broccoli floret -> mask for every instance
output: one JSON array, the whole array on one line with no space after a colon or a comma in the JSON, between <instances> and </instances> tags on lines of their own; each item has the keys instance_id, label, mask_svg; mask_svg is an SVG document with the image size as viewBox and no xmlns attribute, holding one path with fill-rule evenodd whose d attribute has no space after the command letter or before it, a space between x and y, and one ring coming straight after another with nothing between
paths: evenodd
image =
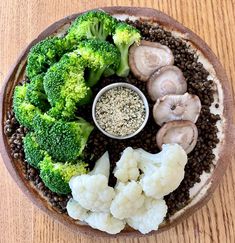
<instances>
[{"instance_id":1,"label":"broccoli floret","mask_svg":"<svg viewBox=\"0 0 235 243\"><path fill-rule=\"evenodd\" d=\"M36 141L35 137L33 133L28 133L23 139L23 145L24 149L25 157L28 163L35 168L39 169L39 163L43 160L45 155L45 151L41 150L41 149Z\"/></svg>"},{"instance_id":2,"label":"broccoli floret","mask_svg":"<svg viewBox=\"0 0 235 243\"><path fill-rule=\"evenodd\" d=\"M40 162L39 167L40 165L40 176L43 181L48 188L52 191L59 194L67 194L71 191L68 183L72 176L84 174L88 173L86 168L87 166L88 165L83 162L81 162L74 164L67 162L66 163L54 162L50 156L46 155L44 159Z\"/></svg>"},{"instance_id":3,"label":"broccoli floret","mask_svg":"<svg viewBox=\"0 0 235 243\"><path fill-rule=\"evenodd\" d=\"M141 36L138 30L132 26L129 25L123 22L121 22L116 26L113 38L114 43L119 50L121 54L121 60L120 64L116 73L119 76L124 77L128 76L129 72L128 55L129 48L132 44L137 43L140 41Z\"/></svg>"},{"instance_id":4,"label":"broccoli floret","mask_svg":"<svg viewBox=\"0 0 235 243\"><path fill-rule=\"evenodd\" d=\"M50 116L46 114L43 115L39 114L34 119L34 123L35 133L36 139L39 145L42 149L47 151L52 157L54 159L58 161L64 162L69 161L75 161L80 156L81 156L90 134L94 127L89 123L82 119L72 122L67 122L60 120L58 121Z\"/></svg>"},{"instance_id":5,"label":"broccoli floret","mask_svg":"<svg viewBox=\"0 0 235 243\"><path fill-rule=\"evenodd\" d=\"M51 65L58 61L65 51L64 48L63 40L61 38L55 37L49 37L36 44L36 45L32 47L28 55L27 65L26 68L26 73L30 80L31 79L38 74L39 74L46 71Z\"/></svg>"},{"instance_id":6,"label":"broccoli floret","mask_svg":"<svg viewBox=\"0 0 235 243\"><path fill-rule=\"evenodd\" d=\"M47 111L50 107L50 105L47 99L47 97L44 90L43 83L43 78L45 74L43 73L42 73L33 77L28 85L26 95L26 97L29 102L43 111Z\"/></svg>"},{"instance_id":7,"label":"broccoli floret","mask_svg":"<svg viewBox=\"0 0 235 243\"><path fill-rule=\"evenodd\" d=\"M13 108L16 118L20 124L21 125L22 125L29 129L33 129L33 119L35 115L41 113L40 109L36 107L27 101L26 98L27 86L29 86L25 84L22 86L16 86L14 91L13 100Z\"/></svg>"},{"instance_id":8,"label":"broccoli floret","mask_svg":"<svg viewBox=\"0 0 235 243\"><path fill-rule=\"evenodd\" d=\"M108 42L95 39L90 39L92 40L87 40L80 43L77 50L78 52L87 63L89 69L87 81L87 86L91 86L95 85L102 75L106 69L110 71L112 70L116 71L119 65L120 61L120 54L117 48L112 44Z\"/></svg>"},{"instance_id":9,"label":"broccoli floret","mask_svg":"<svg viewBox=\"0 0 235 243\"><path fill-rule=\"evenodd\" d=\"M84 60L75 52L66 53L59 62L50 67L44 77L44 88L47 95L50 103L54 108L48 113L58 118L60 116L63 118L73 118L76 106L90 102L92 95L90 88L86 85L84 77L84 73L85 65Z\"/></svg>"},{"instance_id":10,"label":"broccoli floret","mask_svg":"<svg viewBox=\"0 0 235 243\"><path fill-rule=\"evenodd\" d=\"M107 37L112 34L114 28L117 22L117 20L108 14L103 11L99 11L95 10L96 11L90 11L78 16L69 29L68 32L67 36L64 38L72 45L76 43L82 39L93 39L106 40Z\"/></svg>"}]
</instances>

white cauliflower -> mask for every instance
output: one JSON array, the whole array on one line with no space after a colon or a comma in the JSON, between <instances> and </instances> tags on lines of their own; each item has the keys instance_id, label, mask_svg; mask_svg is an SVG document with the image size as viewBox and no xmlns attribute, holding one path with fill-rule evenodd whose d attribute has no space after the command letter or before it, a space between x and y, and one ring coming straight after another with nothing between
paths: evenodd
<instances>
[{"instance_id":1,"label":"white cauliflower","mask_svg":"<svg viewBox=\"0 0 235 243\"><path fill-rule=\"evenodd\" d=\"M89 172L89 175L95 175L99 174L103 175L108 178L109 178L110 172L110 165L109 154L107 150L96 162L94 167L92 171Z\"/></svg>"},{"instance_id":2,"label":"white cauliflower","mask_svg":"<svg viewBox=\"0 0 235 243\"><path fill-rule=\"evenodd\" d=\"M119 233L122 229L124 229L126 223L125 222L125 221L114 218L110 213L96 212L94 212L90 214L85 220L92 228L98 229L102 231L104 231L110 234L115 234Z\"/></svg>"},{"instance_id":3,"label":"white cauliflower","mask_svg":"<svg viewBox=\"0 0 235 243\"><path fill-rule=\"evenodd\" d=\"M118 180L114 190L113 188L108 186L108 181L110 166L108 151L97 161L95 167L89 174L85 175L75 176L70 180L69 184L72 191L73 199L70 199L67 205L67 210L70 217L86 222L92 227L111 234L119 233L125 226L126 222L133 228L144 234L148 233L153 230L157 230L160 224L162 223L167 212L167 207L163 197L177 188L184 177L184 168L187 161L187 155L181 146L174 144L165 144L161 152L157 154L151 154L141 149L134 150L130 147L126 148L116 166L114 174Z\"/></svg>"},{"instance_id":4,"label":"white cauliflower","mask_svg":"<svg viewBox=\"0 0 235 243\"><path fill-rule=\"evenodd\" d=\"M116 164L116 166L114 172L114 176L120 181L125 183L126 182L129 180L137 180L137 179L139 176L139 170L137 166L137 161L138 155L131 147L127 147L123 152L121 157L119 161Z\"/></svg>"},{"instance_id":5,"label":"white cauliflower","mask_svg":"<svg viewBox=\"0 0 235 243\"><path fill-rule=\"evenodd\" d=\"M142 206L143 205L145 196L143 194L142 188L140 184L134 181L132 181L126 184L119 182L116 187L116 195L112 202L110 210L113 216L119 219L122 219L130 217L134 215Z\"/></svg>"},{"instance_id":6,"label":"white cauliflower","mask_svg":"<svg viewBox=\"0 0 235 243\"><path fill-rule=\"evenodd\" d=\"M141 233L146 234L153 230L157 230L159 226L163 221L166 215L167 211L167 206L164 200L162 199L155 199L148 197L146 197L143 207L139 209L137 213L131 217L126 219L127 223L133 228L140 231Z\"/></svg>"},{"instance_id":7,"label":"white cauliflower","mask_svg":"<svg viewBox=\"0 0 235 243\"><path fill-rule=\"evenodd\" d=\"M157 154L152 154L147 152L142 149L138 149L135 151L139 154L138 165L140 169L144 173L141 178L140 182L144 191L146 195L154 198L159 199L173 191L179 186L184 177L184 168L187 162L187 154L180 145L176 144L166 144L162 146L163 150Z\"/></svg>"},{"instance_id":8,"label":"white cauliflower","mask_svg":"<svg viewBox=\"0 0 235 243\"><path fill-rule=\"evenodd\" d=\"M104 231L111 234L115 234L120 232L125 226L125 221L114 218L110 213L98 212L92 212L85 209L76 201L74 199L70 199L67 204L67 211L69 216L77 220L84 221L88 223L91 227Z\"/></svg>"},{"instance_id":9,"label":"white cauliflower","mask_svg":"<svg viewBox=\"0 0 235 243\"><path fill-rule=\"evenodd\" d=\"M67 208L68 215L74 219L84 221L88 216L88 211L82 207L81 206L79 203L72 198L68 201L66 208Z\"/></svg>"},{"instance_id":10,"label":"white cauliflower","mask_svg":"<svg viewBox=\"0 0 235 243\"><path fill-rule=\"evenodd\" d=\"M109 212L111 203L115 195L114 189L108 186L108 179L110 167L110 164L108 152L107 152L97 161L93 170L88 174L84 175L76 176L71 179L69 183L72 193L73 198L84 208L93 212Z\"/></svg>"}]
</instances>

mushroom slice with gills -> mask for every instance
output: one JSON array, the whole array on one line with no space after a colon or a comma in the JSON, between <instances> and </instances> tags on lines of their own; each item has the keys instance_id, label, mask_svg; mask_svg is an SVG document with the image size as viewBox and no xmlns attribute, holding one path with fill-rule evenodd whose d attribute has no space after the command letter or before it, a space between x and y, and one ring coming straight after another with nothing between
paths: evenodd
<instances>
[{"instance_id":1,"label":"mushroom slice with gills","mask_svg":"<svg viewBox=\"0 0 235 243\"><path fill-rule=\"evenodd\" d=\"M193 122L184 120L179 120L177 121L170 121L164 124L158 132L156 136L157 145L161 150L163 144L171 144L176 143L180 145L185 151L187 154L191 152L194 148L197 142L198 135L198 131L196 126Z\"/></svg>"},{"instance_id":2,"label":"mushroom slice with gills","mask_svg":"<svg viewBox=\"0 0 235 243\"><path fill-rule=\"evenodd\" d=\"M162 126L163 123L174 120L189 120L195 123L196 123L197 120L199 116L201 109L201 104L200 100L198 96L187 93L183 94L185 95L167 95L162 97L157 100L153 108L153 116L155 121L158 125Z\"/></svg>"},{"instance_id":3,"label":"mushroom slice with gills","mask_svg":"<svg viewBox=\"0 0 235 243\"><path fill-rule=\"evenodd\" d=\"M147 83L147 87L148 93L151 99L154 101L163 96L170 94L184 94L187 90L187 85L186 81L182 72L179 68L175 66L169 65L170 66L165 66L154 72Z\"/></svg>"},{"instance_id":4,"label":"mushroom slice with gills","mask_svg":"<svg viewBox=\"0 0 235 243\"><path fill-rule=\"evenodd\" d=\"M160 44L156 42L153 42L142 40L139 45L134 45L130 48L129 53L129 65L131 70L136 77L143 81L147 81L153 72L163 66L172 65L174 62L174 57L171 50L166 46Z\"/></svg>"}]
</instances>

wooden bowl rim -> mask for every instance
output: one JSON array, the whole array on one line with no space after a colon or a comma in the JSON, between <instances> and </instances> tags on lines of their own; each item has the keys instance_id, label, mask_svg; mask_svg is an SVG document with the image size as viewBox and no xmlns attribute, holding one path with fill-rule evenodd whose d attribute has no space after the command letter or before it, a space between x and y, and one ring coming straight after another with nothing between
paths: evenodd
<instances>
[{"instance_id":1,"label":"wooden bowl rim","mask_svg":"<svg viewBox=\"0 0 235 243\"><path fill-rule=\"evenodd\" d=\"M194 44L197 49L201 51L213 67L222 86L224 95L224 116L226 120L224 127L225 141L220 152L216 167L214 170L210 180L211 185L203 197L196 203L190 207L168 224L162 226L159 230L150 232L148 235L157 234L170 228L188 217L207 202L210 198L212 194L222 177L230 160L231 152L231 147L234 135L233 119L232 118L234 102L230 87L230 83L227 78L226 74L221 64L215 55L205 42L197 35L174 19L160 11L151 8L129 7L119 6L117 7L106 7L98 8L115 15L119 14L146 18L155 21L161 25L178 31L183 34L187 34L187 40ZM16 74L22 60L26 58L30 48L38 42L53 33L63 25L72 21L80 14L85 13L83 12L67 16L52 24L39 34L37 38L32 41L22 52L11 68L7 76L4 80L0 97L0 119L1 123L0 136L0 151L5 165L10 174L26 196L38 207L51 217L67 226L75 232L83 234L90 237L108 237L112 238L125 237L136 237L147 236L135 231L125 231L115 235L111 235L94 229L86 225L85 226L76 224L63 215L55 211L50 210L39 194L36 194L30 185L25 184L16 169L7 144L7 139L4 133L4 120L5 114L3 114L7 109L7 102L6 91L9 83Z\"/></svg>"}]
</instances>

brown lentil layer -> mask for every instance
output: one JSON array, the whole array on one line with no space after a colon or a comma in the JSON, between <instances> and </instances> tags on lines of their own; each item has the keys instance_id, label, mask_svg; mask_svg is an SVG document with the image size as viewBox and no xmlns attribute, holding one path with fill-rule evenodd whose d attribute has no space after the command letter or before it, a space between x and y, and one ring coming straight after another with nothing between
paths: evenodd
<instances>
[{"instance_id":1,"label":"brown lentil layer","mask_svg":"<svg viewBox=\"0 0 235 243\"><path fill-rule=\"evenodd\" d=\"M175 65L179 67L183 72L188 84L188 92L199 96L202 104L202 108L200 116L196 124L199 132L197 145L188 157L188 162L185 168L185 177L181 184L176 190L165 197L166 202L168 206L168 211L167 218L189 203L189 190L195 183L200 182L200 176L203 171L210 172L215 156L212 151L216 146L219 141L217 134L218 130L215 123L220 119L219 115L213 115L209 109L213 101L213 81L207 79L208 73L203 66L198 60L196 54L192 53L188 45L179 39L172 36L170 32L163 30L160 26L155 26L139 21L132 22L127 20L127 22L140 30L142 35L143 39L167 45L173 52L175 60ZM95 161L107 150L109 151L111 163L111 172L115 166L115 162L119 160L121 152L128 146L135 148L142 148L152 153L160 152L156 146L155 135L159 128L154 121L151 113L147 125L136 137L125 140L117 140L106 137L95 127L89 138L88 143L85 149L85 158L90 164L91 170ZM71 195L65 196L60 196L46 188L39 176L39 171L31 167L24 159L24 155L22 147L22 138L27 131L22 127L17 122L12 111L9 111L7 119L5 123L5 132L8 136L13 157L22 163L23 172L26 179L31 180L34 184L48 199L52 206L56 208L62 213L66 212L66 204ZM95 96L100 89L109 84L116 82L127 82L136 85L146 96L149 102L150 112L154 104L148 96L144 82L138 80L131 74L126 78L121 78L114 76L102 79L93 90ZM92 120L91 105L87 105L80 108L77 113L88 121L94 124ZM112 187L117 182L111 173L109 183ZM219 104L214 106L218 108Z\"/></svg>"}]
</instances>

